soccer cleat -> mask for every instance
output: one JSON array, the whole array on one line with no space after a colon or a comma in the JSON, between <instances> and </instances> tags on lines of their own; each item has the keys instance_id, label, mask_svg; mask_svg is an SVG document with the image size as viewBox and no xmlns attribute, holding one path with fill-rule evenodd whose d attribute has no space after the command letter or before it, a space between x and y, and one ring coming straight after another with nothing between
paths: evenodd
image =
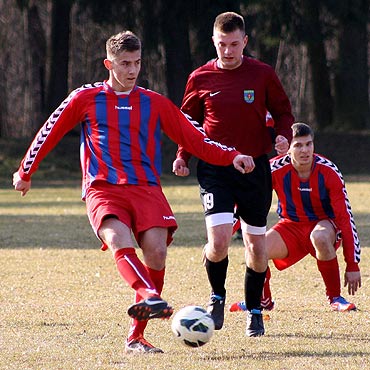
<instances>
[{"instance_id":1,"label":"soccer cleat","mask_svg":"<svg viewBox=\"0 0 370 370\"><path fill-rule=\"evenodd\" d=\"M252 309L251 311L247 311L247 317L246 334L247 336L252 337L263 336L264 334L264 327L262 314L260 310L256 309Z\"/></svg>"},{"instance_id":2,"label":"soccer cleat","mask_svg":"<svg viewBox=\"0 0 370 370\"><path fill-rule=\"evenodd\" d=\"M335 297L331 300L330 305L332 310L335 311L343 312L347 311L356 310L356 308L355 304L347 301L344 297L340 296L339 297Z\"/></svg>"},{"instance_id":3,"label":"soccer cleat","mask_svg":"<svg viewBox=\"0 0 370 370\"><path fill-rule=\"evenodd\" d=\"M246 306L245 301L241 301L237 302L232 303L234 304L229 305L229 311L232 312L242 311L246 311Z\"/></svg>"},{"instance_id":4,"label":"soccer cleat","mask_svg":"<svg viewBox=\"0 0 370 370\"><path fill-rule=\"evenodd\" d=\"M224 321L224 315L225 297L223 297L213 294L211 294L210 301L207 306L207 311L211 316L214 322L215 326L215 330L219 330L222 328Z\"/></svg>"},{"instance_id":5,"label":"soccer cleat","mask_svg":"<svg viewBox=\"0 0 370 370\"><path fill-rule=\"evenodd\" d=\"M229 305L229 310L230 312L245 311L247 310L245 301L240 301L238 302L234 302L233 304ZM273 300L269 299L268 300L262 301L261 302L261 306L263 310L265 310L269 311L273 310L275 306L275 302Z\"/></svg>"},{"instance_id":6,"label":"soccer cleat","mask_svg":"<svg viewBox=\"0 0 370 370\"><path fill-rule=\"evenodd\" d=\"M167 319L171 316L173 312L173 308L165 301L159 297L150 297L130 306L128 309L128 315L133 318L139 321L143 321L156 318Z\"/></svg>"},{"instance_id":7,"label":"soccer cleat","mask_svg":"<svg viewBox=\"0 0 370 370\"><path fill-rule=\"evenodd\" d=\"M125 347L125 352L128 353L134 353L132 354L139 353L164 353L162 352L164 351L159 348L155 347L147 341L141 336L139 337L134 339L129 342L126 342Z\"/></svg>"}]
</instances>

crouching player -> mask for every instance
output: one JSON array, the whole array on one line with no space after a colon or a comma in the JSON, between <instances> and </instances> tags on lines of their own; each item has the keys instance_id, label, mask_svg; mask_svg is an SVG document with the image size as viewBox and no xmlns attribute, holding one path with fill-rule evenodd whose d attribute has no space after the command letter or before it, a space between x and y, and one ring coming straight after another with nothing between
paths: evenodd
<instances>
[{"instance_id":1,"label":"crouching player","mask_svg":"<svg viewBox=\"0 0 370 370\"><path fill-rule=\"evenodd\" d=\"M293 138L287 155L275 157L270 161L273 181L273 186L278 198L277 212L280 219L266 234L266 245L268 258L273 260L274 264L278 270L283 270L293 265L309 254L315 258L326 288L326 294L331 308L335 311L348 311L357 309L355 304L348 302L341 294L341 287L339 267L336 252L342 243L346 268L344 276L344 286L348 288L348 293L353 296L361 285L361 277L359 265L360 257L360 243L342 175L335 164L323 156L314 153L314 134L312 129L304 123L296 123L292 126ZM266 276L261 303L263 309L270 310L274 307L269 284L271 274L268 269ZM245 301L233 303L229 308L230 311L245 310ZM239 224L235 223L234 230L238 229Z\"/></svg>"}]
</instances>

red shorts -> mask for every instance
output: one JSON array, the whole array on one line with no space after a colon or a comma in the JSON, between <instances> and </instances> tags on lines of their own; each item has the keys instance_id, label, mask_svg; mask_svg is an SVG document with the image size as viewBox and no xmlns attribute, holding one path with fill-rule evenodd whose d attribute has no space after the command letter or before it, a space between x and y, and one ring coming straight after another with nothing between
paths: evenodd
<instances>
[{"instance_id":1,"label":"red shorts","mask_svg":"<svg viewBox=\"0 0 370 370\"><path fill-rule=\"evenodd\" d=\"M286 245L288 250L288 256L283 259L273 259L275 266L278 270L283 270L295 264L309 254L316 258L316 253L310 239L310 234L319 221L305 222L295 222L288 219L283 219L276 223L272 228L280 234ZM334 246L336 250L339 248L341 241L341 233L340 231L332 220L327 220L331 222L335 230L336 236L336 240Z\"/></svg>"},{"instance_id":2,"label":"red shorts","mask_svg":"<svg viewBox=\"0 0 370 370\"><path fill-rule=\"evenodd\" d=\"M168 228L167 246L172 242L174 233L177 228L176 220L165 196L160 186L115 185L102 181L95 181L87 191L86 198L86 205L88 217L91 225L96 235L98 236L98 231L103 221L108 215L112 215L116 217L131 229L135 237L138 242L140 233L155 227ZM107 246L103 244L102 249L106 250Z\"/></svg>"}]
</instances>

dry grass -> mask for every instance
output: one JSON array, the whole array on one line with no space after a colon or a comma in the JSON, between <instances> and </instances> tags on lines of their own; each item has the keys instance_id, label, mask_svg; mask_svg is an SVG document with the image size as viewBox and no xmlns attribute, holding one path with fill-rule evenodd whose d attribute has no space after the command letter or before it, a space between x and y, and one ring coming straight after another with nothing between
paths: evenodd
<instances>
[{"instance_id":1,"label":"dry grass","mask_svg":"<svg viewBox=\"0 0 370 370\"><path fill-rule=\"evenodd\" d=\"M111 255L100 251L99 244L89 227L83 203L79 201L79 187L68 187L35 189L25 198L10 190L0 190L0 231L2 238L0 245L0 303L0 369L89 369L248 369L370 369L369 309L370 305L369 271L370 253L369 212L366 207L370 186L367 182L351 183L348 189L363 246L362 259L363 286L353 299L360 309L356 312L342 313L331 312L325 299L324 288L315 263L310 257L285 272L278 272L272 267L272 287L277 306L265 323L266 335L261 338L249 338L244 335L245 326L243 313L226 313L225 328L215 333L210 343L200 349L188 349L175 342L171 332L169 322L154 320L147 327L147 339L164 350L166 354L136 357L123 355L123 345L128 327L127 307L132 301L133 293L118 276ZM197 187L190 184L183 186L167 186L165 191L172 204L180 225L174 244L169 250L164 296L177 309L189 304L204 305L208 297L209 287L201 261L201 246L206 239ZM230 265L227 282L228 304L243 297L244 268L241 242L234 242L230 252Z\"/></svg>"}]
</instances>

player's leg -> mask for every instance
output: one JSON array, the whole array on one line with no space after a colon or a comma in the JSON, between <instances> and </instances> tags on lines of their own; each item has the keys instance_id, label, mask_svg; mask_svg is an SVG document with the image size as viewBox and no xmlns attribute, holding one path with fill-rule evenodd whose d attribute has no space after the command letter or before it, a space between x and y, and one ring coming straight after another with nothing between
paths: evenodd
<instances>
[{"instance_id":1,"label":"player's leg","mask_svg":"<svg viewBox=\"0 0 370 370\"><path fill-rule=\"evenodd\" d=\"M219 330L222 328L224 320L224 308L226 296L226 290L225 286L228 264L228 249L231 238L232 230L232 213L210 215L206 217L207 233L208 241L204 249L204 263L211 288L211 295L207 310L211 315L215 323L215 329ZM220 224L217 222L223 222Z\"/></svg>"},{"instance_id":2,"label":"player's leg","mask_svg":"<svg viewBox=\"0 0 370 370\"><path fill-rule=\"evenodd\" d=\"M226 167L213 166L199 160L198 165L198 178L200 186L200 194L203 204L206 224L208 241L204 249L204 263L211 288L211 295L207 310L211 315L215 323L215 330L221 330L224 320L224 310L226 294L225 284L228 265L228 248L231 242L232 232L233 216L235 203L232 185L234 183L233 179L236 173L239 174L232 166Z\"/></svg>"},{"instance_id":3,"label":"player's leg","mask_svg":"<svg viewBox=\"0 0 370 370\"><path fill-rule=\"evenodd\" d=\"M284 241L279 232L272 228L267 231L266 236L266 247L268 258L269 260L276 259L285 259L288 255L288 249ZM272 310L274 307L274 302L272 296L270 285L271 273L270 269L268 266L264 283L263 290L261 298L261 307L265 310ZM229 308L230 312L239 311L246 311L246 304L244 300L242 301L233 303Z\"/></svg>"},{"instance_id":4,"label":"player's leg","mask_svg":"<svg viewBox=\"0 0 370 370\"><path fill-rule=\"evenodd\" d=\"M270 260L279 258L280 259L285 259L288 255L288 248L280 234L281 233L272 228L266 232L266 247L268 259ZM271 273L270 268L268 267L264 283L263 291L261 299L261 305L263 309L268 310L272 310L274 307L274 302L272 296L270 285Z\"/></svg>"},{"instance_id":5,"label":"player's leg","mask_svg":"<svg viewBox=\"0 0 370 370\"><path fill-rule=\"evenodd\" d=\"M112 252L114 256L118 270L123 279L144 299L141 302L129 307L128 312L130 316L140 320L157 317L156 314L164 312L165 317L167 310L169 315L171 314L166 302L162 300L147 270L144 265L138 257L135 250L131 236L131 230L124 224L116 218L108 218L103 221L98 234L101 239L109 248ZM151 262L154 266L159 266L165 263L161 260L165 257L165 253L159 253L160 248L155 248L159 256L157 260L153 258ZM164 234L167 235L166 229Z\"/></svg>"},{"instance_id":6,"label":"player's leg","mask_svg":"<svg viewBox=\"0 0 370 370\"><path fill-rule=\"evenodd\" d=\"M154 228L142 233L139 243L143 251L144 261L144 265L159 295L161 295L164 283L165 269L165 261L167 250L166 240L168 232L167 229L159 228ZM164 352L159 348L155 347L144 339L144 332L148 322L148 320L142 321L135 319L131 319L130 328L125 347L126 353L135 352L140 352L159 353ZM138 294L138 292L135 292L135 303L142 301L143 297ZM152 248L153 245L157 246L156 248Z\"/></svg>"},{"instance_id":7,"label":"player's leg","mask_svg":"<svg viewBox=\"0 0 370 370\"><path fill-rule=\"evenodd\" d=\"M245 239L247 240L245 253L246 261L245 288L245 298L247 313L247 322L246 335L251 337L264 335L264 328L261 311L261 300L268 264L267 253L265 243L265 236L264 232L260 234L252 234L247 232ZM244 233L243 224L242 225L243 235Z\"/></svg>"},{"instance_id":8,"label":"player's leg","mask_svg":"<svg viewBox=\"0 0 370 370\"><path fill-rule=\"evenodd\" d=\"M245 250L246 269L245 278L245 299L247 311L247 321L246 336L257 336L264 335L264 328L261 309L261 298L268 265L268 260L265 237L267 221L267 216L271 205L272 197L271 172L267 156L263 156L255 159L255 169L250 173L240 178L236 202L241 221Z\"/></svg>"},{"instance_id":9,"label":"player's leg","mask_svg":"<svg viewBox=\"0 0 370 370\"><path fill-rule=\"evenodd\" d=\"M313 229L310 236L311 242L315 250L316 255L317 265L324 282L326 289L326 294L332 309L336 311L347 311L356 309L356 306L352 303L345 300L341 295L341 290L340 273L338 261L336 253L336 248L338 247L337 238L337 230L334 224L328 220L321 220Z\"/></svg>"},{"instance_id":10,"label":"player's leg","mask_svg":"<svg viewBox=\"0 0 370 370\"><path fill-rule=\"evenodd\" d=\"M131 196L133 200L131 209L133 221L133 232L137 242L143 253L144 266L148 273L159 295L161 295L164 283L167 247L171 243L173 233L176 229L177 225L171 209L160 187L152 187L147 187L133 188ZM144 337L144 331L148 321L140 321L134 318L131 322L129 335L125 345L126 352L132 353L145 352L154 353L163 351L149 343ZM152 310L149 318L168 318L174 310L167 303L157 313ZM143 302L140 297L136 292L135 303L131 308L133 310L143 307Z\"/></svg>"}]
</instances>

